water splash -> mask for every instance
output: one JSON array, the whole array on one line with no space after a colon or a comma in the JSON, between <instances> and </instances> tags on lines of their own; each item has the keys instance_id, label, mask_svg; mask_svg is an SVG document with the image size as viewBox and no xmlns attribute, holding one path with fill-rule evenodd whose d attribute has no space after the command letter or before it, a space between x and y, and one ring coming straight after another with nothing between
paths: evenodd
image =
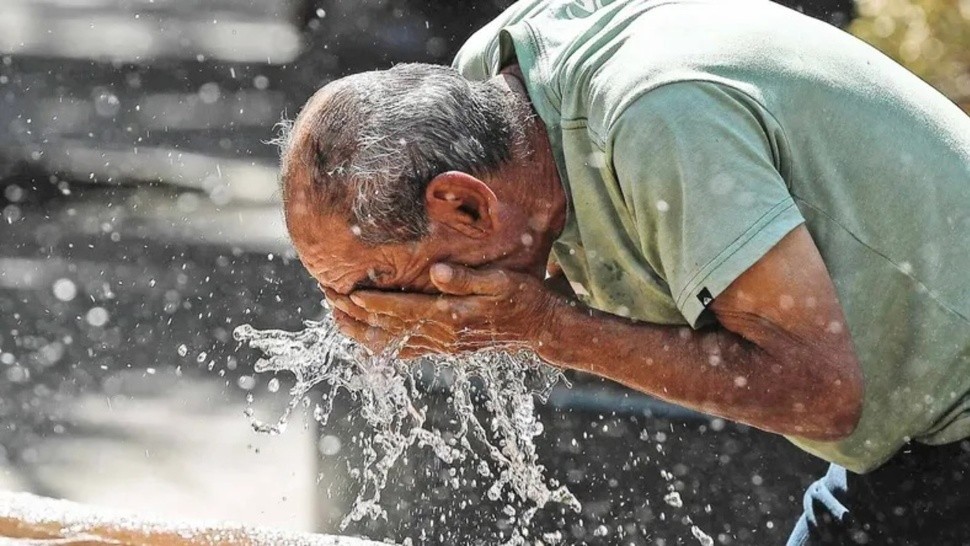
<instances>
[{"instance_id":1,"label":"water splash","mask_svg":"<svg viewBox=\"0 0 970 546\"><path fill-rule=\"evenodd\" d=\"M560 503L579 513L581 506L570 490L545 477L545 469L538 461L534 439L544 431L533 406L536 397L545 400L563 375L527 351L487 351L457 356L438 355L417 360L403 360L396 357L406 338L380 355L372 355L360 345L339 333L329 313L322 321L307 321L302 331L258 330L247 324L236 328L234 338L259 350L265 355L255 365L256 373L287 372L296 377L289 404L275 424L260 423L248 411L255 430L272 434L282 433L292 412L309 400L307 396L318 383L330 388L313 411L314 418L325 426L339 390L349 392L373 434L365 441L364 458L358 476L361 487L355 503L341 524L341 528L364 518L387 517L380 500L390 471L411 446L430 448L443 463L452 465L470 461L484 479L490 481L486 494L491 501L514 497L530 506L519 519L521 529L527 526L538 509L549 503ZM450 392L443 398L458 428L446 435L426 424L427 407L423 389L419 388L423 373L429 369L436 383L447 385ZM524 544L525 537L516 532L508 544Z\"/></svg>"},{"instance_id":2,"label":"water splash","mask_svg":"<svg viewBox=\"0 0 970 546\"><path fill-rule=\"evenodd\" d=\"M697 539L701 546L714 546L714 542L713 538L695 525L691 527L691 532L693 536Z\"/></svg>"}]
</instances>

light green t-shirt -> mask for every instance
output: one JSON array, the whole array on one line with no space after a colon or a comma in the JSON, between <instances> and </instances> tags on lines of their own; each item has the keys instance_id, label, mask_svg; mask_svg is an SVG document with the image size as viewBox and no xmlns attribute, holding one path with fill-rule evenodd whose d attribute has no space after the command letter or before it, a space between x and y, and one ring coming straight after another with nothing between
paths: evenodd
<instances>
[{"instance_id":1,"label":"light green t-shirt","mask_svg":"<svg viewBox=\"0 0 970 546\"><path fill-rule=\"evenodd\" d=\"M805 450L861 473L880 465L910 439L932 444L953 442L970 435L970 118L936 91L880 53L842 31L764 0L522 0L470 38L454 64L469 79L487 79L516 59L524 72L527 90L548 131L571 203L567 227L553 249L569 280L589 306L656 324L701 326L713 319L704 307L793 228L804 223L815 240L836 287L865 376L865 401L861 423L850 437L833 443L789 438Z\"/></svg>"}]
</instances>

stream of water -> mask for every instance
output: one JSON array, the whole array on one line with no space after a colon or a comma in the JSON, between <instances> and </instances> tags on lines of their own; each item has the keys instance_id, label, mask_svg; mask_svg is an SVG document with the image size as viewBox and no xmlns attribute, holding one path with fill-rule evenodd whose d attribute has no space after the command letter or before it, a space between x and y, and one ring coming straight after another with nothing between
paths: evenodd
<instances>
[{"instance_id":1,"label":"stream of water","mask_svg":"<svg viewBox=\"0 0 970 546\"><path fill-rule=\"evenodd\" d=\"M302 331L258 330L246 324L235 329L234 338L261 351L265 356L256 363L257 373L289 372L296 378L290 404L276 423L268 424L259 421L247 410L256 431L280 434L294 410L311 401L307 394L320 383L326 387L320 403L313 407L312 416L323 425L328 421L338 391L344 390L353 398L372 433L365 439L364 459L356 475L361 484L355 504L343 520L342 527L366 517L377 518L386 515L380 499L390 471L411 446L431 449L446 466L472 462L486 487L485 494L492 501L522 502L528 507L518 519L520 529L527 527L536 511L550 503L558 503L578 512L581 504L567 488L549 479L537 456L535 438L544 431L534 408L536 399L545 399L563 376L559 371L543 363L533 353L488 351L456 356L436 355L417 360L401 360L395 355L406 340L376 356L339 332L329 314L323 320L306 322ZM430 380L448 387L447 396L440 397L448 406L449 416L458 426L446 434L427 424L429 400L421 386ZM525 544L525 537L518 531L507 544Z\"/></svg>"}]
</instances>

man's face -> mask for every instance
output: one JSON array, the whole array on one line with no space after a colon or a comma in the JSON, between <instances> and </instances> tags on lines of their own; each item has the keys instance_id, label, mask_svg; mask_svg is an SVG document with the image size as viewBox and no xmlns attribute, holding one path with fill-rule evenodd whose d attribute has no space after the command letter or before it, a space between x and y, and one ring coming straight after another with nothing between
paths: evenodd
<instances>
[{"instance_id":1,"label":"man's face","mask_svg":"<svg viewBox=\"0 0 970 546\"><path fill-rule=\"evenodd\" d=\"M502 205L503 226L480 235L470 236L448 223L437 221L432 214L428 235L418 241L370 246L359 239L359 231L338 215L323 215L290 201L287 205L287 226L293 243L304 266L323 288L345 295L361 289L397 290L432 294L439 292L430 279L430 268L436 263L442 262L477 268L483 266L518 271L542 278L551 244L551 233L529 228L529 209L511 204Z\"/></svg>"},{"instance_id":2,"label":"man's face","mask_svg":"<svg viewBox=\"0 0 970 546\"><path fill-rule=\"evenodd\" d=\"M430 278L430 268L439 261L474 268L497 268L526 273L542 279L554 237L558 236L565 219L566 198L560 183L546 133L541 127L530 127L528 143L519 143L524 149L512 154L529 160L509 162L483 180L465 172L449 171L435 176L425 189L424 204L429 223L426 236L419 241L375 246L364 243L343 215L322 210L311 203L312 172L305 166L311 164L317 151L311 133L312 123L301 123L300 119L327 106L332 90L329 86L311 99L290 135L294 144L284 161L287 228L303 264L323 288L345 295L362 288L430 293L438 292ZM514 91L527 100L525 90Z\"/></svg>"},{"instance_id":3,"label":"man's face","mask_svg":"<svg viewBox=\"0 0 970 546\"><path fill-rule=\"evenodd\" d=\"M448 257L438 246L425 241L373 246L363 243L357 236L353 227L343 220L334 216L319 216L305 215L299 218L289 217L289 224L302 223L297 229L290 227L291 238L303 264L321 286L344 295L359 289L401 290L430 293L435 291L429 276L429 269L435 262Z\"/></svg>"}]
</instances>

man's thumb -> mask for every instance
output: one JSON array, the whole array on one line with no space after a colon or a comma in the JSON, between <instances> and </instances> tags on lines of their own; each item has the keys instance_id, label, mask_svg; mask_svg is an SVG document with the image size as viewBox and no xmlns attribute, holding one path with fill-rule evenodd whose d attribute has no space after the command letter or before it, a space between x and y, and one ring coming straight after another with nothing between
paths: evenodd
<instances>
[{"instance_id":1,"label":"man's thumb","mask_svg":"<svg viewBox=\"0 0 970 546\"><path fill-rule=\"evenodd\" d=\"M497 270L476 270L464 267L441 263L433 265L430 272L432 282L442 293L459 296L482 295L491 295L499 292L505 283L506 277L503 271Z\"/></svg>"}]
</instances>

